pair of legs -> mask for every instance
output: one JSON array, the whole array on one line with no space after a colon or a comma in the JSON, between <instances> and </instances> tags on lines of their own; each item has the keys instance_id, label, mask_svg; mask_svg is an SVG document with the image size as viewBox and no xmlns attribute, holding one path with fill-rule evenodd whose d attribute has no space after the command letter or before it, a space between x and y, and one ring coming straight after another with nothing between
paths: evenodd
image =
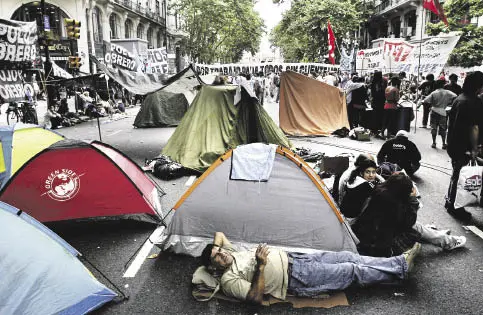
<instances>
[{"instance_id":1,"label":"pair of legs","mask_svg":"<svg viewBox=\"0 0 483 315\"><path fill-rule=\"evenodd\" d=\"M387 135L390 136L394 136L396 132L397 116L397 109L384 109L384 113L383 124L381 132L382 137L383 136L386 129L387 129Z\"/></svg>"},{"instance_id":2,"label":"pair of legs","mask_svg":"<svg viewBox=\"0 0 483 315\"><path fill-rule=\"evenodd\" d=\"M460 172L463 166L467 165L470 161L469 157L462 156L461 158L457 159L452 159L452 165L453 171L450 180L448 191L446 197L445 207L449 213L455 216L460 217L463 219L468 219L471 217L471 213L467 212L464 208L455 209L454 205L456 197L458 179L459 179Z\"/></svg>"},{"instance_id":3,"label":"pair of legs","mask_svg":"<svg viewBox=\"0 0 483 315\"><path fill-rule=\"evenodd\" d=\"M442 141L442 145L443 149L446 149L446 139L447 121L447 117L439 114L433 111L432 111L430 115L430 119L431 133L433 142L432 147L435 148L436 146L436 139L438 132L441 137Z\"/></svg>"},{"instance_id":4,"label":"pair of legs","mask_svg":"<svg viewBox=\"0 0 483 315\"><path fill-rule=\"evenodd\" d=\"M422 125L425 129L427 127L429 116L431 109L431 105L424 103L423 104L423 112Z\"/></svg>"},{"instance_id":5,"label":"pair of legs","mask_svg":"<svg viewBox=\"0 0 483 315\"><path fill-rule=\"evenodd\" d=\"M412 228L416 231L421 234L420 242L434 245L446 250L450 250L454 248L461 237L456 237L452 235L447 235L447 231L441 230L436 230L423 225L417 221Z\"/></svg>"},{"instance_id":6,"label":"pair of legs","mask_svg":"<svg viewBox=\"0 0 483 315\"><path fill-rule=\"evenodd\" d=\"M292 253L288 253L289 257L292 261L288 292L300 296L314 296L327 291L342 290L353 284L364 286L381 283L388 284L398 284L407 277L408 265L403 255L386 258L363 256L350 252L344 251L342 252L323 252L311 254Z\"/></svg>"}]
</instances>

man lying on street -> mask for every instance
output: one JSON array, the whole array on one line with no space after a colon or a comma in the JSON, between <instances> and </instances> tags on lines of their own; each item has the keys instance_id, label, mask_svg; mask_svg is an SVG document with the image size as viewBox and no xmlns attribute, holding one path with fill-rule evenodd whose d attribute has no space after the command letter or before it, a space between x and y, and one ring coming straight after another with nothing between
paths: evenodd
<instances>
[{"instance_id":1,"label":"man lying on street","mask_svg":"<svg viewBox=\"0 0 483 315\"><path fill-rule=\"evenodd\" d=\"M264 295L269 294L276 298L284 300L287 293L298 296L316 296L322 292L342 290L354 283L364 287L373 284L400 284L402 280L406 279L413 263L414 258L420 250L421 245L417 242L413 248L402 255L388 258L378 258L360 255L345 251L341 252L334 252L326 251L310 254L287 252L261 244L255 249L248 251L236 251L222 232L216 232L213 243L206 246L202 254L202 263L214 274L221 274L220 284L224 294L240 300L258 304L262 303Z\"/></svg>"}]
</instances>

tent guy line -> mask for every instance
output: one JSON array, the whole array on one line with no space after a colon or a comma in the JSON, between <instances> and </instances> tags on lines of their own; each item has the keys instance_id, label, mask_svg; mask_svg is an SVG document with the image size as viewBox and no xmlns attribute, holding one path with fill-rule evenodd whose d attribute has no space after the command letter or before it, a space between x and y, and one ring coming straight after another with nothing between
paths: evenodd
<instances>
[{"instance_id":1,"label":"tent guy line","mask_svg":"<svg viewBox=\"0 0 483 315\"><path fill-rule=\"evenodd\" d=\"M141 249L138 253L136 257L131 264L127 269L122 278L134 278L142 265L151 251L154 245L150 239L156 240L161 235L165 228L164 226L159 226L150 236L143 245Z\"/></svg>"}]
</instances>

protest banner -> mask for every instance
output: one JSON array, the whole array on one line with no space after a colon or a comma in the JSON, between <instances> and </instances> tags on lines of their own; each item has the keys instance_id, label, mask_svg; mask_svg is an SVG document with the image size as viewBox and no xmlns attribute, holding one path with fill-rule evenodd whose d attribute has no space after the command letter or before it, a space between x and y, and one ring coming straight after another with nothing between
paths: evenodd
<instances>
[{"instance_id":1,"label":"protest banner","mask_svg":"<svg viewBox=\"0 0 483 315\"><path fill-rule=\"evenodd\" d=\"M148 63L146 67L146 72L149 73L168 73L168 59L167 52L166 48L158 48L154 49L148 49L147 52L147 59Z\"/></svg>"},{"instance_id":2,"label":"protest banner","mask_svg":"<svg viewBox=\"0 0 483 315\"><path fill-rule=\"evenodd\" d=\"M140 61L140 57L130 52L122 46L104 41L104 44L106 53L104 57L105 64L115 67L132 71L142 72L144 68L144 64Z\"/></svg>"},{"instance_id":3,"label":"protest banner","mask_svg":"<svg viewBox=\"0 0 483 315\"><path fill-rule=\"evenodd\" d=\"M376 71L383 71L386 67L385 61L383 53L383 48L382 47L378 48L368 49L363 50L359 50L356 56L356 71L360 74L370 73Z\"/></svg>"},{"instance_id":4,"label":"protest banner","mask_svg":"<svg viewBox=\"0 0 483 315\"><path fill-rule=\"evenodd\" d=\"M23 74L22 70L0 70L0 104L5 103L24 100L26 95L31 95L32 97L35 93L32 84L24 82Z\"/></svg>"},{"instance_id":5,"label":"protest banner","mask_svg":"<svg viewBox=\"0 0 483 315\"><path fill-rule=\"evenodd\" d=\"M0 66L4 69L12 69L17 68L20 66L25 66L26 63L32 63L37 57L37 29L36 22L26 22L10 20L0 19Z\"/></svg>"},{"instance_id":6,"label":"protest banner","mask_svg":"<svg viewBox=\"0 0 483 315\"><path fill-rule=\"evenodd\" d=\"M230 64L210 65L196 64L195 68L198 74L203 75L214 73L219 73L225 75L236 75L240 73L255 74L262 73L267 76L270 72L279 73L289 70L301 73L307 73L314 72L318 73L324 71L337 71L340 66L320 63L255 63L251 64Z\"/></svg>"}]
</instances>

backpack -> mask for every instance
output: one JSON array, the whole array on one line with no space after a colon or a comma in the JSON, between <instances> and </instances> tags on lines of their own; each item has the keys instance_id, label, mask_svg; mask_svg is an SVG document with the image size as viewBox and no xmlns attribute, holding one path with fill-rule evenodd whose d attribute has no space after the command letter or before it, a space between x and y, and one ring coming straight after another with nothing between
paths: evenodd
<instances>
[{"instance_id":1,"label":"backpack","mask_svg":"<svg viewBox=\"0 0 483 315\"><path fill-rule=\"evenodd\" d=\"M378 167L376 171L378 175L382 176L385 180L386 179L390 176L396 172L400 172L402 169L399 165L394 163L388 162L382 162Z\"/></svg>"}]
</instances>

